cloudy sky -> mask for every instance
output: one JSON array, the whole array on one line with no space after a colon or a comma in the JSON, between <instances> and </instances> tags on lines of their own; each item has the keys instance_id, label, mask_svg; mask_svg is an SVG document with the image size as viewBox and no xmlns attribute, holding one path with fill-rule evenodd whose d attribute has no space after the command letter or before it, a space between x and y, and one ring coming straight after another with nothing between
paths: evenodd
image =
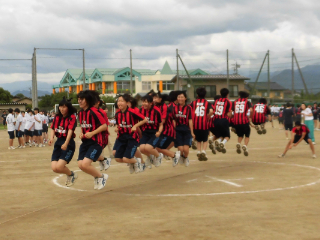
<instances>
[{"instance_id":1,"label":"cloudy sky","mask_svg":"<svg viewBox=\"0 0 320 240\"><path fill-rule=\"evenodd\" d=\"M119 0L115 1L105 0L27 0L0 0L0 25L1 58L30 59L34 48L86 48L86 68L112 68L129 66L129 48L133 51L133 68L161 69L166 59L175 70L175 50L178 49L188 68L201 68L216 73L226 73L225 56L226 48L230 51L230 65L236 62L241 64L241 70L257 71L267 50L271 51L271 67L274 72L290 66L290 48L295 48L298 58L302 61L301 65L320 62L320 2L316 0L233 0L229 1L213 0ZM38 81L59 82L67 68L82 68L82 53L78 51L56 51L39 49L37 53L38 73ZM0 61L0 83L31 79L31 61Z\"/></svg>"}]
</instances>

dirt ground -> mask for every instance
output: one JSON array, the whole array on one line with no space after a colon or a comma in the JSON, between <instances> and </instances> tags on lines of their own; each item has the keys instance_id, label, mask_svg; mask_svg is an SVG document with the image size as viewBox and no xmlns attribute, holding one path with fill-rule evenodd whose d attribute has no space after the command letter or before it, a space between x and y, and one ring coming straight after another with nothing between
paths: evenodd
<instances>
[{"instance_id":1,"label":"dirt ground","mask_svg":"<svg viewBox=\"0 0 320 240\"><path fill-rule=\"evenodd\" d=\"M283 150L287 142L283 131L275 124L275 129L268 125L266 135L258 135L253 128L248 157L235 153L236 137L234 133L227 145L227 153L214 155L208 150L209 161L205 162L196 161L196 151L191 151L189 167L181 166L172 167L171 162L164 160L161 167L149 169L139 174L130 174L127 166L113 161L108 173L109 177L106 188L99 191L93 190L93 178L79 170L77 183L71 188L64 187L65 177L54 173L50 170L51 147L7 150L8 136L6 131L0 131L0 239L47 239L214 239L320 239L320 153L316 144L316 152L319 158L313 160L309 147L303 142L281 159L277 157ZM78 153L76 153L70 165L71 170L78 170L76 160ZM315 132L316 140L320 143L320 132ZM77 150L80 143L77 137ZM115 136L113 132L112 143Z\"/></svg>"}]
</instances>

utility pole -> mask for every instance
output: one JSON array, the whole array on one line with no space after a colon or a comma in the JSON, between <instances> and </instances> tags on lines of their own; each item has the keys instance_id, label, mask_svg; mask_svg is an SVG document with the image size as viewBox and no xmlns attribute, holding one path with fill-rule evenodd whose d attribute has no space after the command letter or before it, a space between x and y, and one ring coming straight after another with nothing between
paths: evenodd
<instances>
[{"instance_id":1,"label":"utility pole","mask_svg":"<svg viewBox=\"0 0 320 240\"><path fill-rule=\"evenodd\" d=\"M33 85L33 89L34 105L31 107L36 108L38 107L38 101L37 84L37 70L36 53L36 48L34 48L34 54L33 58L34 66L34 72Z\"/></svg>"},{"instance_id":2,"label":"utility pole","mask_svg":"<svg viewBox=\"0 0 320 240\"><path fill-rule=\"evenodd\" d=\"M181 89L180 89L180 85L179 74L179 63L178 65L179 61L179 57L177 56L179 56L178 49L176 49L176 54L177 68L177 89L180 90L183 90Z\"/></svg>"},{"instance_id":3,"label":"utility pole","mask_svg":"<svg viewBox=\"0 0 320 240\"><path fill-rule=\"evenodd\" d=\"M303 83L305 91L305 92L308 96L309 94L305 81L305 80L304 78L300 67L295 53L294 54L294 58L296 62L297 66L298 69Z\"/></svg>"},{"instance_id":4,"label":"utility pole","mask_svg":"<svg viewBox=\"0 0 320 240\"><path fill-rule=\"evenodd\" d=\"M255 90L256 86L256 85L258 81L264 65L267 57L268 55L268 51L265 56L259 71L257 77L251 90L251 94L252 96Z\"/></svg>"},{"instance_id":5,"label":"utility pole","mask_svg":"<svg viewBox=\"0 0 320 240\"><path fill-rule=\"evenodd\" d=\"M291 90L292 94L292 103L294 103L294 50L292 47L292 92Z\"/></svg>"},{"instance_id":6,"label":"utility pole","mask_svg":"<svg viewBox=\"0 0 320 240\"><path fill-rule=\"evenodd\" d=\"M268 83L267 90L268 98L268 102L271 103L270 96L270 52L269 49L267 53L268 55L268 66L267 70L268 74Z\"/></svg>"},{"instance_id":7,"label":"utility pole","mask_svg":"<svg viewBox=\"0 0 320 240\"><path fill-rule=\"evenodd\" d=\"M229 89L229 52L227 48L226 52L227 62L227 89Z\"/></svg>"},{"instance_id":8,"label":"utility pole","mask_svg":"<svg viewBox=\"0 0 320 240\"><path fill-rule=\"evenodd\" d=\"M133 89L132 74L132 51L130 48L130 93L133 94Z\"/></svg>"},{"instance_id":9,"label":"utility pole","mask_svg":"<svg viewBox=\"0 0 320 240\"><path fill-rule=\"evenodd\" d=\"M83 55L83 91L85 91L86 87L86 83L85 82L86 78L85 71L85 50L83 47L82 51Z\"/></svg>"}]
</instances>

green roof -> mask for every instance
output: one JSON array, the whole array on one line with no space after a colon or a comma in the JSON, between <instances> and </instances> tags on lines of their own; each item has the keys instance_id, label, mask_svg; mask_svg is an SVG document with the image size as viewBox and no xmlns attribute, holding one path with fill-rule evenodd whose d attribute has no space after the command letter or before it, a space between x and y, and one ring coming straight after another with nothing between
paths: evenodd
<instances>
[{"instance_id":1,"label":"green roof","mask_svg":"<svg viewBox=\"0 0 320 240\"><path fill-rule=\"evenodd\" d=\"M167 61L166 61L161 71L161 74L174 74L174 73L169 65Z\"/></svg>"}]
</instances>

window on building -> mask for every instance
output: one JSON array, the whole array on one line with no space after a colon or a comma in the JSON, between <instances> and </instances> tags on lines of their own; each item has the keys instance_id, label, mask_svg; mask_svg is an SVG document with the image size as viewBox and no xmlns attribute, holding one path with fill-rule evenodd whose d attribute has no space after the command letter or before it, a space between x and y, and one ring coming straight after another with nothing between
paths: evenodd
<instances>
[{"instance_id":1,"label":"window on building","mask_svg":"<svg viewBox=\"0 0 320 240\"><path fill-rule=\"evenodd\" d=\"M230 89L229 96L232 97L237 97L238 95L238 85L230 85L229 88Z\"/></svg>"},{"instance_id":2,"label":"window on building","mask_svg":"<svg viewBox=\"0 0 320 240\"><path fill-rule=\"evenodd\" d=\"M174 90L174 83L169 81L163 81L163 91L170 91ZM157 82L157 88L159 92L159 82Z\"/></svg>"},{"instance_id":3,"label":"window on building","mask_svg":"<svg viewBox=\"0 0 320 240\"><path fill-rule=\"evenodd\" d=\"M263 97L267 97L268 96L268 92L266 91L264 92L263 93Z\"/></svg>"},{"instance_id":4,"label":"window on building","mask_svg":"<svg viewBox=\"0 0 320 240\"><path fill-rule=\"evenodd\" d=\"M96 90L98 90L102 89L102 83L101 82L99 83L95 83Z\"/></svg>"},{"instance_id":5,"label":"window on building","mask_svg":"<svg viewBox=\"0 0 320 240\"><path fill-rule=\"evenodd\" d=\"M196 89L202 87L204 87L205 88L207 92L206 94L206 98L214 98L216 95L216 85L202 86L204 85L195 85L194 88L194 98L198 97L197 96Z\"/></svg>"},{"instance_id":6,"label":"window on building","mask_svg":"<svg viewBox=\"0 0 320 240\"><path fill-rule=\"evenodd\" d=\"M280 97L280 92L274 92L274 96L279 97Z\"/></svg>"},{"instance_id":7,"label":"window on building","mask_svg":"<svg viewBox=\"0 0 320 240\"><path fill-rule=\"evenodd\" d=\"M151 90L151 82L142 82L142 91L147 91Z\"/></svg>"},{"instance_id":8,"label":"window on building","mask_svg":"<svg viewBox=\"0 0 320 240\"><path fill-rule=\"evenodd\" d=\"M118 93L122 93L129 92L130 90L130 81L118 81L117 84L117 91ZM133 80L132 84L133 82L133 89L135 89L135 83Z\"/></svg>"}]
</instances>

